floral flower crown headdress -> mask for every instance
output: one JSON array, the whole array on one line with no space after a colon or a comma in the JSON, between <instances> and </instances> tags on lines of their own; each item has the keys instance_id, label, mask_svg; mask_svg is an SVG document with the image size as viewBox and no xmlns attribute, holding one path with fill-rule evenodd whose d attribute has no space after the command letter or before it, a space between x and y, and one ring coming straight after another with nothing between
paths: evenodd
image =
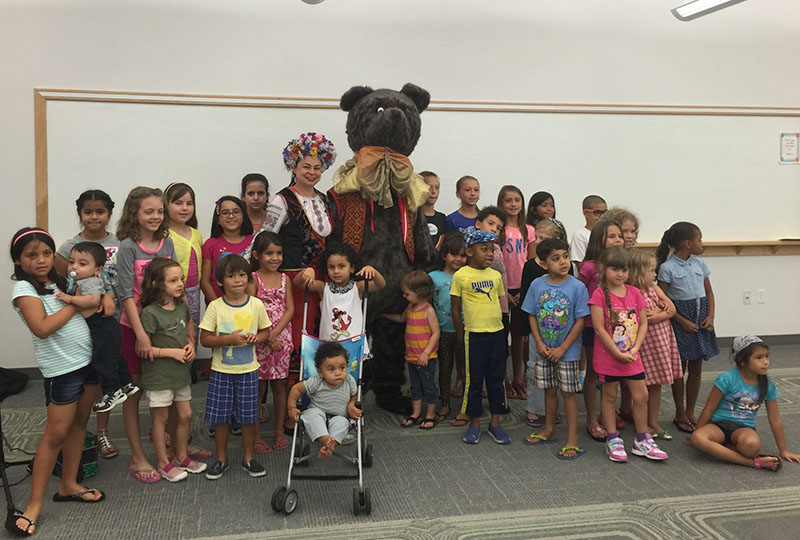
<instances>
[{"instance_id":1,"label":"floral flower crown headdress","mask_svg":"<svg viewBox=\"0 0 800 540\"><path fill-rule=\"evenodd\" d=\"M298 138L291 140L283 150L283 159L287 170L292 171L296 168L297 164L303 157L310 156L319 158L321 163L322 172L328 169L334 162L336 158L336 151L332 142L323 135L312 132L301 134Z\"/></svg>"}]
</instances>

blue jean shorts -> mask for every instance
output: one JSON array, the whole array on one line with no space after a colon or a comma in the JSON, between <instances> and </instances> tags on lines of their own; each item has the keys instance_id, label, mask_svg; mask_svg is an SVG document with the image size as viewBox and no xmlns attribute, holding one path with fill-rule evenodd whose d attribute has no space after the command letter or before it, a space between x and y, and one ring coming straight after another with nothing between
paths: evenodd
<instances>
[{"instance_id":1,"label":"blue jean shorts","mask_svg":"<svg viewBox=\"0 0 800 540\"><path fill-rule=\"evenodd\" d=\"M258 370L241 374L229 374L212 370L210 376L205 411L205 420L211 423L228 423L235 406L238 421L242 424L255 424L258 420Z\"/></svg>"},{"instance_id":2,"label":"blue jean shorts","mask_svg":"<svg viewBox=\"0 0 800 540\"><path fill-rule=\"evenodd\" d=\"M426 366L420 366L414 363L408 363L409 378L411 397L413 401L421 400L424 396L426 403L431 404L436 403L438 399L435 383L436 377L436 369L437 359L429 359Z\"/></svg>"},{"instance_id":3,"label":"blue jean shorts","mask_svg":"<svg viewBox=\"0 0 800 540\"><path fill-rule=\"evenodd\" d=\"M86 366L62 375L50 378L43 378L46 405L52 403L56 405L63 405L70 404L78 400L84 392L84 385L91 384L99 384L99 378L90 364Z\"/></svg>"}]
</instances>

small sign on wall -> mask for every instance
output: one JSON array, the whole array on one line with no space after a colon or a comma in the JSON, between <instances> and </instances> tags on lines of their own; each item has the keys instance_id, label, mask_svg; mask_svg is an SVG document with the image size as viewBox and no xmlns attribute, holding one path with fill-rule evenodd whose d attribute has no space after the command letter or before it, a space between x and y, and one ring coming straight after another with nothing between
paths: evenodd
<instances>
[{"instance_id":1,"label":"small sign on wall","mask_svg":"<svg viewBox=\"0 0 800 540\"><path fill-rule=\"evenodd\" d=\"M800 154L798 151L798 143L800 140L800 133L781 133L780 154L780 164L800 164Z\"/></svg>"}]
</instances>

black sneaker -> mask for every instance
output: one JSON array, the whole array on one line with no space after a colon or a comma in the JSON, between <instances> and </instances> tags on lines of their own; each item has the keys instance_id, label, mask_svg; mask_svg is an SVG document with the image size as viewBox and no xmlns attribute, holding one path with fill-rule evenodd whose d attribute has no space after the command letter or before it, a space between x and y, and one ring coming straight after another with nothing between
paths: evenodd
<instances>
[{"instance_id":1,"label":"black sneaker","mask_svg":"<svg viewBox=\"0 0 800 540\"><path fill-rule=\"evenodd\" d=\"M114 392L109 394L105 394L94 404L92 408L94 412L107 412L113 409L117 405L122 403L127 400L127 395L120 388Z\"/></svg>"},{"instance_id":2,"label":"black sneaker","mask_svg":"<svg viewBox=\"0 0 800 540\"><path fill-rule=\"evenodd\" d=\"M253 478L266 476L266 471L262 465L254 459L249 462L249 464L243 461L241 465L242 469L248 473L250 477L254 477Z\"/></svg>"},{"instance_id":3,"label":"black sneaker","mask_svg":"<svg viewBox=\"0 0 800 540\"><path fill-rule=\"evenodd\" d=\"M206 478L210 480L215 480L221 478L227 469L228 469L229 465L220 461L216 461L210 468L208 468L205 474Z\"/></svg>"},{"instance_id":4,"label":"black sneaker","mask_svg":"<svg viewBox=\"0 0 800 540\"><path fill-rule=\"evenodd\" d=\"M139 387L131 383L128 383L121 388L122 392L128 397L129 397L139 391L140 389Z\"/></svg>"}]
</instances>

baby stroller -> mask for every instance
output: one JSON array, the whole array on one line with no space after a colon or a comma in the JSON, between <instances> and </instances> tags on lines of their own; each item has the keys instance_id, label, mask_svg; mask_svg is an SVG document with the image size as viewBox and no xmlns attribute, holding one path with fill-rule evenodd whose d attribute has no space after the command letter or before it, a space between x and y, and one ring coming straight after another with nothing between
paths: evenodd
<instances>
[{"instance_id":1,"label":"baby stroller","mask_svg":"<svg viewBox=\"0 0 800 540\"><path fill-rule=\"evenodd\" d=\"M373 446L367 443L363 435L363 427L364 419L363 415L356 421L351 421L355 426L357 445L355 456L350 456L335 452L330 456L342 459L358 467L357 474L333 475L322 475L298 474L295 468L307 467L311 458L311 441L307 439L302 421L298 416L294 429L292 440L288 474L286 485L277 487L272 495L271 506L275 512L284 512L287 516L296 509L298 501L297 491L292 488L292 479L338 480L343 479L358 479L358 487L353 489L353 509L354 515L371 513L371 496L369 488L364 487L362 468L373 466ZM363 410L361 372L364 359L365 330L362 326L361 333L357 336L338 341L348 352L348 373L356 380L357 388L356 407ZM305 381L316 374L314 356L322 341L303 331L300 354L300 380ZM306 328L308 293L306 288L304 306L303 328ZM363 303L363 318L366 323L367 293L365 288Z\"/></svg>"}]
</instances>

